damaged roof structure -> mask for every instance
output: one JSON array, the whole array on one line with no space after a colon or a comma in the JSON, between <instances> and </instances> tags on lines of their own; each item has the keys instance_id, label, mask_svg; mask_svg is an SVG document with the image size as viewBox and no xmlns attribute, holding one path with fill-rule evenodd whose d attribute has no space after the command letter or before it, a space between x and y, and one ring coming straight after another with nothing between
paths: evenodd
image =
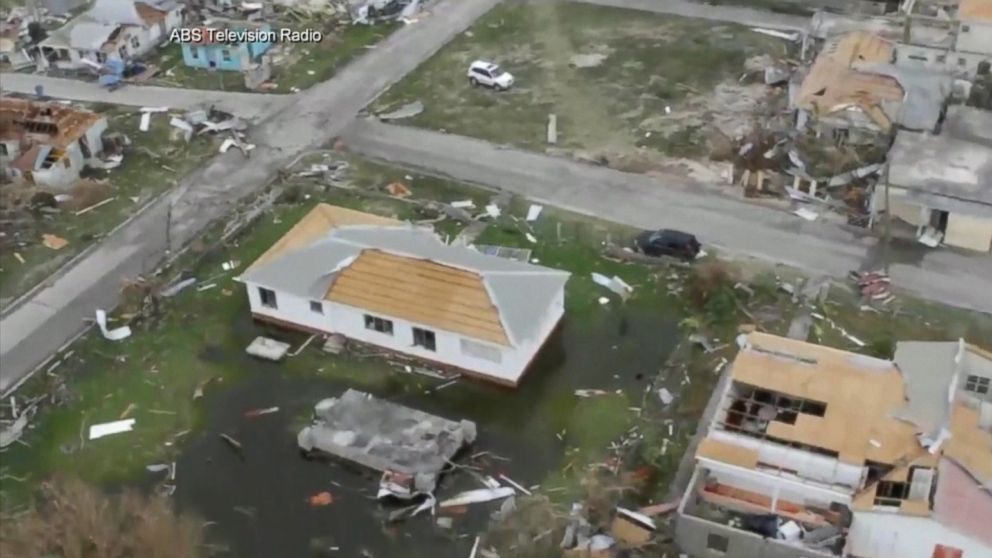
<instances>
[{"instance_id":1,"label":"damaged roof structure","mask_svg":"<svg viewBox=\"0 0 992 558\"><path fill-rule=\"evenodd\" d=\"M938 124L945 104L952 91L952 82L949 76L911 68L903 68L893 65L894 45L876 34L856 30L829 40L811 67L800 87L796 100L796 107L808 115L814 128L821 133L838 131L848 135L850 141L857 143L874 139L879 134L889 134L895 126L913 130L933 131Z\"/></svg>"},{"instance_id":2,"label":"damaged roof structure","mask_svg":"<svg viewBox=\"0 0 992 558\"><path fill-rule=\"evenodd\" d=\"M96 0L92 7L53 32L38 45L42 65L52 65L61 69L75 69L102 65L109 58L118 58L125 61L144 55L169 38L169 33L182 23L183 6L174 0Z\"/></svg>"},{"instance_id":3,"label":"damaged roof structure","mask_svg":"<svg viewBox=\"0 0 992 558\"><path fill-rule=\"evenodd\" d=\"M894 362L763 333L751 333L740 340L742 347L720 387L714 393L715 413L697 449L694 478L680 505L676 536L682 550L699 557L805 556L856 556L860 558L931 558L935 556L981 557L992 554L992 531L982 527L992 524L992 469L992 354L964 343L899 343Z\"/></svg>"},{"instance_id":4,"label":"damaged roof structure","mask_svg":"<svg viewBox=\"0 0 992 558\"><path fill-rule=\"evenodd\" d=\"M254 318L309 331L331 333L451 367L509 386L517 386L529 364L555 328L564 313L564 289L569 273L480 253L472 248L445 244L433 231L321 203L246 271L239 280L246 284Z\"/></svg>"},{"instance_id":5,"label":"damaged roof structure","mask_svg":"<svg viewBox=\"0 0 992 558\"><path fill-rule=\"evenodd\" d=\"M103 151L102 136L108 125L106 118L96 113L59 103L39 102L5 97L0 99L0 142L3 146L3 168L11 177L54 189L65 189L77 180L81 170Z\"/></svg>"},{"instance_id":6,"label":"damaged roof structure","mask_svg":"<svg viewBox=\"0 0 992 558\"><path fill-rule=\"evenodd\" d=\"M893 215L914 226L921 227L936 223L945 243L982 252L992 251L992 112L964 106L954 106L949 109L940 135L899 131L889 152L888 190ZM877 212L885 210L884 189L876 188L874 206Z\"/></svg>"}]
</instances>

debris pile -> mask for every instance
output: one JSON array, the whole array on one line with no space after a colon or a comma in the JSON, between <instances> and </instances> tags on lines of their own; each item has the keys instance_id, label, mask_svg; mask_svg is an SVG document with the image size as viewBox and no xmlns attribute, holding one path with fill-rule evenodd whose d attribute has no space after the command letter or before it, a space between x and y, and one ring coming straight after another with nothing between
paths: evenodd
<instances>
[{"instance_id":1,"label":"debris pile","mask_svg":"<svg viewBox=\"0 0 992 558\"><path fill-rule=\"evenodd\" d=\"M462 448L474 442L476 435L476 425L470 421L455 422L379 399L359 391L349 389L341 397L322 400L315 407L315 421L298 433L298 446L308 454L325 454L345 459L381 472L379 497L391 496L402 499L433 493L441 473Z\"/></svg>"}]
</instances>

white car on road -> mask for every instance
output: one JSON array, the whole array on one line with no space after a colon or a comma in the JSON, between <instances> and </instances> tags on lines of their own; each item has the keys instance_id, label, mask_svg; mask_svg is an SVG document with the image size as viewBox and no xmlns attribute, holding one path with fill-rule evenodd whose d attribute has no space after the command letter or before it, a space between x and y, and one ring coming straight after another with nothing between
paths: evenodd
<instances>
[{"instance_id":1,"label":"white car on road","mask_svg":"<svg viewBox=\"0 0 992 558\"><path fill-rule=\"evenodd\" d=\"M473 86L477 86L481 85L493 88L497 90L504 91L510 88L514 82L513 76L509 73L503 70L497 65L493 63L484 61L476 61L471 64L467 74L470 82Z\"/></svg>"}]
</instances>

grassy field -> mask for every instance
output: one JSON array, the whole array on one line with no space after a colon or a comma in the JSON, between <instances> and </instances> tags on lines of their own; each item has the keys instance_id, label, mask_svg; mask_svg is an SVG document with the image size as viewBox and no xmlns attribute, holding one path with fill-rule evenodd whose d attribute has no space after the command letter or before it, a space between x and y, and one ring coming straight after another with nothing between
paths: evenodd
<instances>
[{"instance_id":1,"label":"grassy field","mask_svg":"<svg viewBox=\"0 0 992 558\"><path fill-rule=\"evenodd\" d=\"M321 30L324 38L320 43L286 44L277 44L270 51L273 56L273 69L272 80L277 86L269 92L288 93L308 88L333 77L338 70L394 31L398 24L356 25L330 21L319 24L305 24L287 23L286 26L296 29L312 28ZM241 72L225 71L209 72L205 69L188 67L183 62L180 44L168 44L158 51L149 61L158 64L161 69L155 81L161 84L186 88L247 92Z\"/></svg>"},{"instance_id":2,"label":"grassy field","mask_svg":"<svg viewBox=\"0 0 992 558\"><path fill-rule=\"evenodd\" d=\"M189 143L173 136L176 129L170 126L166 114L153 115L149 132L139 131L140 113L126 109L102 109L109 121L108 132L122 132L132 140L131 146L126 146L122 166L106 171L85 170L84 176L107 181L106 191L80 205L76 199L60 215L37 215L34 227L38 232L37 238L25 238L26 245L13 247L0 254L0 301L5 305L40 282L74 256L129 217L142 205L175 185L182 177L216 152L216 144L211 136L194 137ZM69 244L58 250L51 249L41 244L41 234L55 234L67 240ZM79 216L73 212L111 196L114 200ZM23 263L15 256L15 252L23 259Z\"/></svg>"},{"instance_id":3,"label":"grassy field","mask_svg":"<svg viewBox=\"0 0 992 558\"><path fill-rule=\"evenodd\" d=\"M234 406L235 417L253 407L278 405L293 417L280 439L263 438L265 444L289 450L296 428L303 424L318 393L336 393L343 385L387 395L447 416L474 419L488 440L486 447L513 460L513 474L536 483L557 507L589 495L588 475L617 460L609 446L635 428L645 436L625 462L621 479L641 475L637 491L624 496L639 501L662 501L713 387L721 359L732 359L738 325L755 321L760 330L783 334L796 308L778 284L797 277L792 270L742 269L708 261L694 271L612 261L600 253L604 242L626 243L634 230L546 208L537 222L525 223L526 200L512 199L502 218L487 227L476 242L533 249L533 260L572 272L566 295L566 317L560 341L545 349L519 391L511 392L468 381L431 394L435 381L409 374L386 360L346 354L331 357L319 349L319 341L279 364L263 363L246 356L243 349L256 335L270 335L300 347L308 337L253 324L242 288L233 278L319 200L407 220L433 219L437 213L417 202L472 199L480 208L493 193L452 182L353 160L345 181L351 188L329 187L317 181L293 179L285 185L282 201L235 241L214 246L215 233L205 235L180 267L209 289L190 288L161 304L158 311L131 323L135 335L116 344L91 333L80 341L52 374L38 375L20 395L49 391L63 377L69 401L44 410L22 442L5 454L0 471L0 498L6 511L23 504L37 483L55 473L71 473L104 486L145 481L145 465L177 460L205 427L216 433L217 405ZM814 330L815 341L874 354L890 349L891 339L954 339L961 335L976 343L992 338L992 318L900 299L897 312L863 313L844 287L835 286L829 302L820 310L867 344L860 349L830 328ZM279 399L278 390L266 389L254 398L231 401L242 385L261 381L278 385L304 382L303 396ZM87 426L123 417L136 418L135 431L94 441L85 440ZM626 304L590 280L591 271L620 276L635 288ZM724 347L707 354L684 339L698 331ZM403 181L414 193L405 201L383 195L386 184ZM649 380L674 392L677 402L664 408L647 385ZM463 226L443 221L436 226L446 234L457 235ZM577 399L576 389L603 389L603 395ZM278 450L271 459L297 461L295 452ZM236 259L239 268L225 273L220 263ZM737 280L750 285L753 295L732 287ZM126 302L117 315L134 312L134 305Z\"/></svg>"},{"instance_id":4,"label":"grassy field","mask_svg":"<svg viewBox=\"0 0 992 558\"><path fill-rule=\"evenodd\" d=\"M548 114L558 115L559 149L615 159L662 161L667 157L699 157L710 152L707 143L716 129L728 135L750 127L752 114L770 91L763 83L739 82L748 58L763 54L780 57L786 54L786 42L733 25L569 2L540 2L510 1L498 6L373 104L373 111L384 111L421 99L426 111L405 123L545 151ZM471 61L478 59L495 61L515 76L515 87L501 94L484 88L472 89L465 75ZM599 56L598 64L587 67L575 56Z\"/></svg>"}]
</instances>

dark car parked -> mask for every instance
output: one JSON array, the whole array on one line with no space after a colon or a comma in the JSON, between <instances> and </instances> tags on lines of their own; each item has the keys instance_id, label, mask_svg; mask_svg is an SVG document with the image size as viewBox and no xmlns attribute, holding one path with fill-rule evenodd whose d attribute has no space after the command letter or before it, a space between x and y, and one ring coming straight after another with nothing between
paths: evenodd
<instances>
[{"instance_id":1,"label":"dark car parked","mask_svg":"<svg viewBox=\"0 0 992 558\"><path fill-rule=\"evenodd\" d=\"M655 231L646 231L635 237L634 246L635 251L650 256L668 256L686 260L691 260L696 258L702 247L694 235L676 230L662 229Z\"/></svg>"}]
</instances>

